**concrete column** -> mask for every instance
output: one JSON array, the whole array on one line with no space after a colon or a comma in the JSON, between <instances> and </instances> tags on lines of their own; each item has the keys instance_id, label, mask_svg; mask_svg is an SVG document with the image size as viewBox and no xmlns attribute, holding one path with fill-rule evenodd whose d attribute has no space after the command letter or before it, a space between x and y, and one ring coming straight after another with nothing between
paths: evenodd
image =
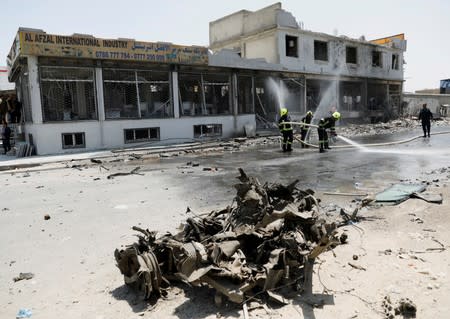
<instances>
[{"instance_id":1,"label":"concrete column","mask_svg":"<svg viewBox=\"0 0 450 319\"><path fill-rule=\"evenodd\" d=\"M231 100L232 105L233 123L234 131L235 135L237 135L238 125L237 126L238 106L238 80L237 75L234 71L232 74L231 82L232 90L232 102Z\"/></svg>"},{"instance_id":2,"label":"concrete column","mask_svg":"<svg viewBox=\"0 0 450 319\"><path fill-rule=\"evenodd\" d=\"M102 69L101 67L97 67L96 69L95 67L95 79L96 91L97 105L97 109L99 124L100 143L101 147L105 147L104 140L104 128L105 114L104 99L103 80L102 73Z\"/></svg>"},{"instance_id":3,"label":"concrete column","mask_svg":"<svg viewBox=\"0 0 450 319\"><path fill-rule=\"evenodd\" d=\"M32 120L34 124L43 124L43 115L41 99L41 95L39 79L38 60L36 56L29 56L28 59L29 86L30 103L31 105Z\"/></svg>"},{"instance_id":4,"label":"concrete column","mask_svg":"<svg viewBox=\"0 0 450 319\"><path fill-rule=\"evenodd\" d=\"M232 114L236 116L238 115L238 78L236 73L233 73L232 76L231 80L232 92L232 102L231 100L232 106Z\"/></svg>"},{"instance_id":5,"label":"concrete column","mask_svg":"<svg viewBox=\"0 0 450 319\"><path fill-rule=\"evenodd\" d=\"M178 72L176 71L172 71L171 74L172 94L172 103L174 118L179 118L180 116L180 108L179 93L178 76Z\"/></svg>"}]
</instances>

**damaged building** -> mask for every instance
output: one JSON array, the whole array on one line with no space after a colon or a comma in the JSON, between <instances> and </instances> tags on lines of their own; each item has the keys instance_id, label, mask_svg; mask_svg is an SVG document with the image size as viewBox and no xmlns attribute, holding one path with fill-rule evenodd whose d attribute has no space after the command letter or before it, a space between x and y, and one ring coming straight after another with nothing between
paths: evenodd
<instances>
[{"instance_id":1,"label":"damaged building","mask_svg":"<svg viewBox=\"0 0 450 319\"><path fill-rule=\"evenodd\" d=\"M401 102L403 74L403 55L406 45L403 34L374 41L357 40L308 31L299 26L292 14L283 10L279 2L255 12L243 10L210 23L210 47L183 46L162 42L143 42L132 39L100 39L91 35L75 34L71 36L48 34L44 30L20 28L8 56L9 81L14 82L22 109L22 119L18 127L22 141L17 141L16 145L31 145L38 155L90 150L156 145L238 136L259 129L273 128L281 105L288 107L295 118L310 110L326 113L332 106L340 111L347 122L355 120L377 121L395 115Z\"/></svg>"},{"instance_id":2,"label":"damaged building","mask_svg":"<svg viewBox=\"0 0 450 319\"><path fill-rule=\"evenodd\" d=\"M281 89L282 102L293 113L299 115L304 114L307 110L320 111L320 116L326 114L332 106L338 109L346 121L356 120L377 121L396 116L400 108L403 77L403 54L406 49L406 41L403 34L375 40L367 41L362 37L356 40L343 36L335 36L305 30L292 14L282 9L281 3L277 3L254 12L242 10L210 23L210 48L216 52L226 49L238 55L243 59L263 59L269 63L278 66L279 74L275 79ZM266 119L276 113L276 103L272 103L262 92L270 91L270 82L255 80L256 92L255 111L256 115Z\"/></svg>"}]
</instances>

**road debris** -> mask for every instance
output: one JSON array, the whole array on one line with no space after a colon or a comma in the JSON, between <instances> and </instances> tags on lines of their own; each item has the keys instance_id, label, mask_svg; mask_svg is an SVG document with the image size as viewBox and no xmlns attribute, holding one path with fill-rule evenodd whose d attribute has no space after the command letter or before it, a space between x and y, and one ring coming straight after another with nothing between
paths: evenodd
<instances>
[{"instance_id":1,"label":"road debris","mask_svg":"<svg viewBox=\"0 0 450 319\"><path fill-rule=\"evenodd\" d=\"M237 192L233 205L220 210L187 218L182 231L174 235L168 233L158 238L156 232L134 226L134 230L139 232L138 241L124 248L115 250L115 257L117 265L124 277L125 283L140 291L148 298L164 295L173 281L182 281L193 286L207 285L216 290L215 302L221 304L223 297L234 303L244 304L251 299L269 298L280 303L286 303L286 297L282 293L282 288L290 287L302 291L312 291L312 270L315 258L340 244L337 229L338 225L345 225L340 221L325 221L325 215L320 215L320 208L312 190L301 190L296 187L298 180L288 185L277 184L262 184L255 178L246 175L240 168L239 183L235 185Z\"/></svg>"},{"instance_id":2,"label":"road debris","mask_svg":"<svg viewBox=\"0 0 450 319\"><path fill-rule=\"evenodd\" d=\"M44 220L49 220L51 218L49 214L45 214L44 216Z\"/></svg>"},{"instance_id":3,"label":"road debris","mask_svg":"<svg viewBox=\"0 0 450 319\"><path fill-rule=\"evenodd\" d=\"M19 276L13 278L13 281L16 282L23 280L29 280L33 278L34 276L34 274L32 273L20 273Z\"/></svg>"},{"instance_id":4,"label":"road debris","mask_svg":"<svg viewBox=\"0 0 450 319\"><path fill-rule=\"evenodd\" d=\"M129 172L120 172L111 174L107 176L107 179L112 179L119 176L137 175L139 175L143 176L144 174L138 172L140 169L140 167L137 167L135 168Z\"/></svg>"}]
</instances>

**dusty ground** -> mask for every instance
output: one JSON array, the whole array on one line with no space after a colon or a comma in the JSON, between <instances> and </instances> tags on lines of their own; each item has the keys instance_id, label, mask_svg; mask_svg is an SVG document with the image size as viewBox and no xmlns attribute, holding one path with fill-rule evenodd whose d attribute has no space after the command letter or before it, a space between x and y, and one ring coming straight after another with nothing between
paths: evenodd
<instances>
[{"instance_id":1,"label":"dusty ground","mask_svg":"<svg viewBox=\"0 0 450 319\"><path fill-rule=\"evenodd\" d=\"M181 167L180 163L196 160L196 156L185 154L173 162L151 156L145 163L144 176L135 175L106 179L108 173L129 171L136 165L135 161L111 162L104 165L109 171L87 161L49 164L39 167L0 172L1 191L0 200L0 318L14 318L20 308L32 309L32 318L197 318L242 317L242 310L232 305L215 307L210 289L183 289L182 285L176 287L170 292L167 300L161 300L153 307L142 301L123 285L123 279L115 265L113 251L121 245L133 242L134 238L130 226L138 225L163 232L175 230L179 223L187 217L186 206L199 213L230 204L235 191L219 182L225 171L202 171L209 156L203 157L199 169ZM269 311L258 309L250 311L250 317L273 318L383 318L382 299L388 295L394 304L402 297L409 297L417 306L419 318L450 318L449 293L450 248L449 187L450 168L418 171L411 178L430 182L427 191L442 193L445 202L441 205L431 204L413 198L397 206L367 209L360 213L365 219L356 224L345 227L349 237L349 243L321 256L314 269L314 296L307 304L299 296L293 299L292 304L285 306L270 305ZM318 193L324 204L336 202L349 205L352 198L338 198ZM385 185L398 179L386 180L385 174L363 182L367 185ZM31 280L12 281L21 272L32 272L35 276ZM349 266L349 262L363 267L365 271ZM44 220L44 214L50 214L50 220ZM242 162L243 167L253 164Z\"/></svg>"}]
</instances>

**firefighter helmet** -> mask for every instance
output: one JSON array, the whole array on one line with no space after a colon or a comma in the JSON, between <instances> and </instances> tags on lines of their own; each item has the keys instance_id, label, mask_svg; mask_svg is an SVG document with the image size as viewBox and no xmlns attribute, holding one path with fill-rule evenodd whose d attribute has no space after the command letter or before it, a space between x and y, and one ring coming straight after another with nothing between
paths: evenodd
<instances>
[{"instance_id":1,"label":"firefighter helmet","mask_svg":"<svg viewBox=\"0 0 450 319\"><path fill-rule=\"evenodd\" d=\"M336 111L337 112L335 112L332 114L333 118L336 118L334 119L339 120L341 116L341 114L340 113Z\"/></svg>"},{"instance_id":2,"label":"firefighter helmet","mask_svg":"<svg viewBox=\"0 0 450 319\"><path fill-rule=\"evenodd\" d=\"M283 116L288 114L288 112L287 108L281 108L280 111L280 115Z\"/></svg>"}]
</instances>

